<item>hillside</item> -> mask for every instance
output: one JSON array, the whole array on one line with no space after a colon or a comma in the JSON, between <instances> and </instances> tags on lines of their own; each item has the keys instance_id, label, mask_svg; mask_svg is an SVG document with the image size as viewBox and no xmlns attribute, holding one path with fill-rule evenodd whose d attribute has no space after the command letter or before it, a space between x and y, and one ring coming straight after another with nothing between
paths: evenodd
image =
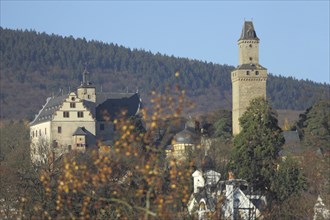
<instances>
[{"instance_id":1,"label":"hillside","mask_svg":"<svg viewBox=\"0 0 330 220\"><path fill-rule=\"evenodd\" d=\"M1 33L0 38L1 91L0 102L1 106L0 119L18 119L25 118L32 119L48 96L58 94L61 88L67 92L80 84L83 67L83 63L87 62L91 73L91 80L99 90L116 92L133 91L138 90L147 106L151 90L164 91L167 85L180 84L181 88L186 89L188 97L196 103L196 111L203 112L220 108L231 109L231 91L230 72L234 67L163 55L158 53L154 54L142 50L130 49L114 44L107 44L96 41L88 41L84 39L69 37L64 37L31 31L13 30L0 28ZM275 109L304 110L314 104L317 100L329 98L329 85L291 78L270 75L267 83L267 95ZM175 77L175 72L180 72L180 77Z\"/></svg>"}]
</instances>

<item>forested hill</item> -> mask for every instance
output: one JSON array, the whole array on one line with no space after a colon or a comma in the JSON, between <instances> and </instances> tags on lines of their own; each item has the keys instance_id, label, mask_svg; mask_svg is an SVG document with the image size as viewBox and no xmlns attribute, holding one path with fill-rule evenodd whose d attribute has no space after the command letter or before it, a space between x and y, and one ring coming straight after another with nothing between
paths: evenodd
<instances>
[{"instance_id":1,"label":"forested hill","mask_svg":"<svg viewBox=\"0 0 330 220\"><path fill-rule=\"evenodd\" d=\"M83 63L88 62L88 66L91 73L91 80L99 90L102 86L103 91L122 92L128 91L132 92L138 89L145 103L148 104L149 95L151 90L164 91L166 86L178 83L186 90L188 95L196 104L196 111L209 111L218 108L231 109L231 89L230 72L234 67L163 55L158 53L154 54L142 50L130 49L114 44L108 44L96 41L88 41L84 39L39 33L32 31L13 30L0 28L1 34L0 40L1 88L1 118L13 119L26 118L30 119L37 113L48 96L58 93L61 88L66 92L80 84L82 71L84 67ZM321 84L308 81L270 75L268 80L267 93L274 107L280 109L304 110L320 99L326 99L329 92L329 85ZM179 78L175 77L176 72L180 73Z\"/></svg>"}]
</instances>

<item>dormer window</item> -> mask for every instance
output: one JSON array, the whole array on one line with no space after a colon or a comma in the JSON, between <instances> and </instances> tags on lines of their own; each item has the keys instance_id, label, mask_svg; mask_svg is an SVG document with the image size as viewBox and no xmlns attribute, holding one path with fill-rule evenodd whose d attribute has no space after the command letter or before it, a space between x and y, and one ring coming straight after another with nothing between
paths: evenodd
<instances>
[{"instance_id":1,"label":"dormer window","mask_svg":"<svg viewBox=\"0 0 330 220\"><path fill-rule=\"evenodd\" d=\"M250 71L246 71L246 75L250 75Z\"/></svg>"},{"instance_id":2,"label":"dormer window","mask_svg":"<svg viewBox=\"0 0 330 220\"><path fill-rule=\"evenodd\" d=\"M72 97L71 100L74 101L75 101L75 97Z\"/></svg>"},{"instance_id":3,"label":"dormer window","mask_svg":"<svg viewBox=\"0 0 330 220\"><path fill-rule=\"evenodd\" d=\"M259 72L257 71L256 70L255 75L259 75Z\"/></svg>"},{"instance_id":4,"label":"dormer window","mask_svg":"<svg viewBox=\"0 0 330 220\"><path fill-rule=\"evenodd\" d=\"M70 104L70 108L76 108L76 103L72 102Z\"/></svg>"}]
</instances>

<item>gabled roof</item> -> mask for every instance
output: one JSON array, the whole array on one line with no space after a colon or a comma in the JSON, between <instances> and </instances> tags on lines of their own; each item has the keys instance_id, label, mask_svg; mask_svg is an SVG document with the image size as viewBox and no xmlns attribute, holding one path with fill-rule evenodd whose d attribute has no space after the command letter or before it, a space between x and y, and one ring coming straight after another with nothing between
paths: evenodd
<instances>
[{"instance_id":1,"label":"gabled roof","mask_svg":"<svg viewBox=\"0 0 330 220\"><path fill-rule=\"evenodd\" d=\"M142 103L138 93L98 93L97 96L97 104L86 100L82 100L85 107L90 111L94 118L100 121L104 121L104 116L109 116L111 121L112 120L120 115L121 111L127 111L126 117L132 116L136 115L141 107ZM52 120L54 112L57 111L62 104L69 96L69 94L59 96L47 98L46 104L42 108L36 116L34 120L29 124L32 126L44 122ZM95 113L95 106L97 106Z\"/></svg>"},{"instance_id":2,"label":"gabled roof","mask_svg":"<svg viewBox=\"0 0 330 220\"><path fill-rule=\"evenodd\" d=\"M49 121L51 121L53 115L56 110L58 110L61 105L66 98L68 98L69 95L67 94L65 95L63 95L55 97L51 97L47 98L46 103L39 112L36 116L34 120L30 123L31 126L34 125L44 122Z\"/></svg>"},{"instance_id":3,"label":"gabled roof","mask_svg":"<svg viewBox=\"0 0 330 220\"><path fill-rule=\"evenodd\" d=\"M82 127L78 127L75 132L74 132L72 136L81 135L87 135L87 133L83 130L86 130Z\"/></svg>"},{"instance_id":4,"label":"gabled roof","mask_svg":"<svg viewBox=\"0 0 330 220\"><path fill-rule=\"evenodd\" d=\"M241 35L239 39L240 40L259 40L259 38L258 38L254 28L253 23L252 21L245 21L243 26Z\"/></svg>"},{"instance_id":5,"label":"gabled roof","mask_svg":"<svg viewBox=\"0 0 330 220\"><path fill-rule=\"evenodd\" d=\"M97 93L97 97L96 104L99 105L108 100L109 99L120 99L129 98L135 95L139 96L138 95L138 93L107 93L101 92L103 93Z\"/></svg>"},{"instance_id":6,"label":"gabled roof","mask_svg":"<svg viewBox=\"0 0 330 220\"><path fill-rule=\"evenodd\" d=\"M122 111L126 111L126 117L134 116L137 115L141 107L141 100L138 93L121 93L117 94L113 93L105 93L101 94L97 94L97 103L101 103L96 107L96 117L97 121L112 120L119 117L122 112Z\"/></svg>"}]
</instances>

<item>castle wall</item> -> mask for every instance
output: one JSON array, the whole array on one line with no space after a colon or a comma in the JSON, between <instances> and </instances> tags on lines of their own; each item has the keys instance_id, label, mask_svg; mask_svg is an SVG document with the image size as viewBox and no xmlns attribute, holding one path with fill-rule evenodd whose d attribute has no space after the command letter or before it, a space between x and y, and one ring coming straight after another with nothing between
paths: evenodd
<instances>
[{"instance_id":1,"label":"castle wall","mask_svg":"<svg viewBox=\"0 0 330 220\"><path fill-rule=\"evenodd\" d=\"M92 113L93 109L89 110L83 104L82 100L76 97L74 93L71 93L69 97L62 104L61 108L56 112L52 121L51 131L52 133L52 141L56 141L58 146L69 146L69 145L73 146L73 140L72 136L78 127L84 127L89 133L89 137L87 137L87 143L90 147L95 141L96 130L95 125L95 120ZM74 105L70 104L74 102Z\"/></svg>"},{"instance_id":2,"label":"castle wall","mask_svg":"<svg viewBox=\"0 0 330 220\"><path fill-rule=\"evenodd\" d=\"M106 140L112 140L114 136L115 131L114 130L114 126L113 122L109 121L97 121L96 124L96 128L97 140L101 140L99 141Z\"/></svg>"},{"instance_id":3,"label":"castle wall","mask_svg":"<svg viewBox=\"0 0 330 220\"><path fill-rule=\"evenodd\" d=\"M37 162L42 161L45 159L50 148L51 136L51 123L52 122L49 121L34 125L30 127L30 136L31 140L30 153L32 162Z\"/></svg>"},{"instance_id":4,"label":"castle wall","mask_svg":"<svg viewBox=\"0 0 330 220\"><path fill-rule=\"evenodd\" d=\"M259 41L257 40L242 40L238 42L239 56L239 65L252 63L257 64L259 63Z\"/></svg>"}]
</instances>

